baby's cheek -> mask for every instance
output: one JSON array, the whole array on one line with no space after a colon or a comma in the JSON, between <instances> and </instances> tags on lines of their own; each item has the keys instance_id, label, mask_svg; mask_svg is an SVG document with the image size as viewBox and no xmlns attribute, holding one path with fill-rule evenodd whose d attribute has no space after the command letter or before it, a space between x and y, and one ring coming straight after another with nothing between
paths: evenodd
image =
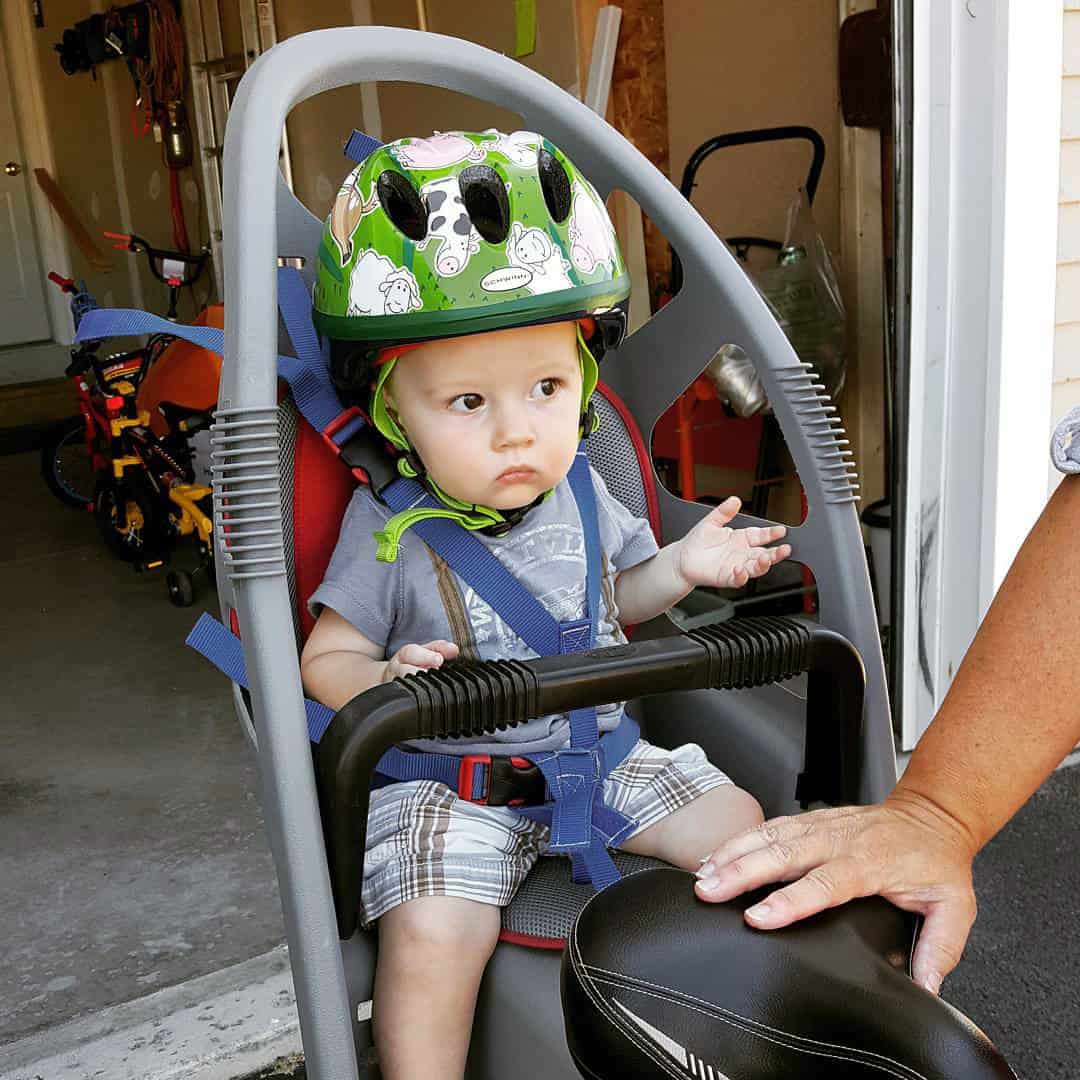
<instances>
[{"instance_id":1,"label":"baby's cheek","mask_svg":"<svg viewBox=\"0 0 1080 1080\"><path fill-rule=\"evenodd\" d=\"M426 452L420 455L428 471L437 484L449 494L473 502L467 489L475 482L478 469L483 463L485 451L483 440L475 430L467 430L463 425L456 428L452 426L438 438L429 441Z\"/></svg>"}]
</instances>

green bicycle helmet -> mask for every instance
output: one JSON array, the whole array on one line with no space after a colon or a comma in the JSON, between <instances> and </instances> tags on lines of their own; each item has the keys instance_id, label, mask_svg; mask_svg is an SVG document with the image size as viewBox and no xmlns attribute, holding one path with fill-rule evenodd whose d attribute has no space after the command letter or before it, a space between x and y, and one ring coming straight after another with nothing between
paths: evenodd
<instances>
[{"instance_id":1,"label":"green bicycle helmet","mask_svg":"<svg viewBox=\"0 0 1080 1080\"><path fill-rule=\"evenodd\" d=\"M434 485L386 408L381 392L396 360L392 347L470 334L555 321L587 320L588 338L578 334L583 376L583 432L592 425L587 406L597 379L597 360L622 339L630 281L610 219L596 190L559 149L541 135L523 130L506 134L492 131L436 133L429 138L404 138L377 148L347 175L324 226L313 299L313 323L330 344L331 375L341 392L365 405L376 427L398 453L398 471L421 481L466 528L501 531L518 521L530 507L511 512L461 504ZM393 561L401 529L412 523L393 519L380 540L378 558Z\"/></svg>"}]
</instances>

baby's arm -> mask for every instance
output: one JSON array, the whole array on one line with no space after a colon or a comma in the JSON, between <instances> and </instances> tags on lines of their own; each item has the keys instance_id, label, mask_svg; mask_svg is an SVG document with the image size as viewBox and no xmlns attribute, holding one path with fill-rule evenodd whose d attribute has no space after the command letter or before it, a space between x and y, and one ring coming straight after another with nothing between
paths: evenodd
<instances>
[{"instance_id":1,"label":"baby's arm","mask_svg":"<svg viewBox=\"0 0 1080 1080\"><path fill-rule=\"evenodd\" d=\"M301 658L301 675L306 692L332 709L340 709L355 696L376 685L406 674L440 666L443 662L458 657L458 646L441 638L423 645L409 644L402 647L388 660L382 659L383 649L370 640L333 609L324 607L305 645Z\"/></svg>"},{"instance_id":2,"label":"baby's arm","mask_svg":"<svg viewBox=\"0 0 1080 1080\"><path fill-rule=\"evenodd\" d=\"M791 553L791 546L766 547L787 535L785 526L732 529L727 526L742 506L739 498L731 497L717 507L680 540L666 546L651 558L619 574L615 583L615 598L622 624L635 624L646 621L665 611L697 586L740 588L752 578L760 576Z\"/></svg>"}]
</instances>

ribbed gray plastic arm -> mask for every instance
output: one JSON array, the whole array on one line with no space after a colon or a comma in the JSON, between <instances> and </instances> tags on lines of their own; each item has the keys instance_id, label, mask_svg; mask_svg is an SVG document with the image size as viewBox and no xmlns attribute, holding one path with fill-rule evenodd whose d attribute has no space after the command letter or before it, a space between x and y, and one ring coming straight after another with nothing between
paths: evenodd
<instances>
[{"instance_id":1,"label":"ribbed gray plastic arm","mask_svg":"<svg viewBox=\"0 0 1080 1080\"><path fill-rule=\"evenodd\" d=\"M233 553L226 566L235 594L252 692L268 830L278 871L309 1076L316 1080L341 1080L357 1072L305 727L279 515L273 507L273 476L279 467L276 437L276 255L316 254L293 248L311 220L293 208L279 237L277 166L281 131L291 107L317 93L357 82L408 81L439 86L497 103L563 147L600 189L625 188L680 252L686 284L675 300L628 340L605 372L648 434L659 414L709 361L718 344L737 341L756 362L806 487L811 515L791 536L797 555L812 567L820 588L823 620L855 643L867 664L864 798L881 798L893 784L894 770L881 662L864 558L844 451L834 432L836 423L759 296L709 226L666 179L603 119L541 76L495 52L458 39L391 28L356 27L319 31L288 39L262 56L243 77L229 117L224 157L226 353L220 393L215 456L215 501L219 543L227 526ZM661 493L665 527L675 536L706 509ZM352 123L345 118L334 138L344 139Z\"/></svg>"}]
</instances>

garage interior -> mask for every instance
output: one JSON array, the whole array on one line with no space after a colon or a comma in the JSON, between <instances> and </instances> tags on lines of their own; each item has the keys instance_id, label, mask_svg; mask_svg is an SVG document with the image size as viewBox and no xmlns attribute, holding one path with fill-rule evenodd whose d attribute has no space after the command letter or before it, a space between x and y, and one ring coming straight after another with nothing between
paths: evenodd
<instances>
[{"instance_id":1,"label":"garage interior","mask_svg":"<svg viewBox=\"0 0 1080 1080\"><path fill-rule=\"evenodd\" d=\"M65 33L106 10L90 0L46 0L4 6L0 64L14 111L10 160L20 164L33 232L33 277L19 303L39 307L47 333L9 319L0 357L0 478L11 499L0 526L6 683L0 780L0 877L12 884L0 901L7 936L8 994L0 1008L0 1080L14 1077L96 1014L278 951L284 938L276 882L259 810L257 764L235 717L228 685L181 642L201 609L217 614L216 595L203 576L191 607L170 605L162 566L137 572L108 551L92 513L60 505L41 479L40 447L77 408L67 366L72 333L66 298L45 280L49 270L83 282L103 305L165 311L167 292L141 256L112 248L103 232L136 233L160 248L220 249L216 143L236 79L265 46L305 31L353 23L399 26L462 37L514 57L579 97L587 93L599 2L482 0L465 6L450 0L185 0L174 7L188 46L181 65L190 164L168 168L169 122L159 142L131 71L119 57L65 74L56 47ZM839 402L859 467L862 511L889 500L893 454L893 151L887 78L890 4L851 0L728 1L624 0L605 116L677 185L695 148L729 133L798 126L819 132L825 150L812 221L834 263L844 306L846 374ZM983 911L962 964L943 995L978 1021L1025 1076L1066 1077L1076 1057L1076 987L1056 941L1071 939L1056 874L1069 856L1067 806L1078 794L1076 769L1056 774L975 864ZM298 198L324 218L348 166L340 150L354 127L386 140L436 131L520 128L520 118L482 102L435 88L389 82L332 91L300 105L289 119L283 162ZM797 525L804 513L798 480L781 444L762 454L767 419L738 416L706 378L689 389L652 436L658 473L668 486L714 502L733 492L777 519ZM698 170L691 200L719 236L785 240L789 211L812 162L806 141L797 139L718 149ZM611 206L636 282L630 324L643 322L673 287L668 245L628 198L616 192ZM813 611L813 584L795 568L754 611ZM193 288L181 290L178 315L185 322L222 298L214 260ZM756 245L747 264L759 274L775 264L774 252ZM176 550L171 568L195 568L192 543ZM682 621L710 616L717 602L683 609ZM208 1030L207 1037L228 1048L228 1032ZM201 117L200 91L219 111Z\"/></svg>"}]
</instances>

